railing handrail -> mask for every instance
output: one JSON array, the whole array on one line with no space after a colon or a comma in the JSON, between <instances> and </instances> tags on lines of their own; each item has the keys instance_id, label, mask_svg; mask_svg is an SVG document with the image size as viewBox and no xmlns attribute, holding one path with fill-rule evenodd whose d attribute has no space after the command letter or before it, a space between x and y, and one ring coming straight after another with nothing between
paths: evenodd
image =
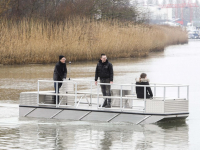
<instances>
[{"instance_id":1,"label":"railing handrail","mask_svg":"<svg viewBox=\"0 0 200 150\"><path fill-rule=\"evenodd\" d=\"M75 80L80 81L89 81L94 82L92 81L96 82L94 80L84 79L72 79L70 80L74 81L72 80L77 81Z\"/></svg>"},{"instance_id":2,"label":"railing handrail","mask_svg":"<svg viewBox=\"0 0 200 150\"><path fill-rule=\"evenodd\" d=\"M150 85L137 85L136 83L126 84L110 83L98 83L98 84L102 85L100 84L107 85L117 85L128 86L135 85L141 87L156 87L154 86L159 87L164 87L162 86L171 87L181 87L190 86L186 84L174 84L158 83L150 83ZM79 81L83 80L85 81L89 81L93 82L93 80L76 79L73 79L71 80L58 81L50 80L37 80L40 82L68 82Z\"/></svg>"},{"instance_id":3,"label":"railing handrail","mask_svg":"<svg viewBox=\"0 0 200 150\"><path fill-rule=\"evenodd\" d=\"M167 83L162 83L150 82L150 84L163 85L184 85L186 84L181 84ZM70 80L79 81L88 81L95 82L95 80L87 79L79 78L81 79L72 79ZM136 83L132 83L130 84L134 84Z\"/></svg>"},{"instance_id":4,"label":"railing handrail","mask_svg":"<svg viewBox=\"0 0 200 150\"><path fill-rule=\"evenodd\" d=\"M164 85L182 85L184 84L180 84L168 83L159 83L151 82L149 83L154 84L161 85L159 84Z\"/></svg>"},{"instance_id":5,"label":"railing handrail","mask_svg":"<svg viewBox=\"0 0 200 150\"><path fill-rule=\"evenodd\" d=\"M50 82L54 83L59 82L74 82L72 80L68 80L60 81L48 80L38 80L38 82ZM75 81L74 83L76 83Z\"/></svg>"},{"instance_id":6,"label":"railing handrail","mask_svg":"<svg viewBox=\"0 0 200 150\"><path fill-rule=\"evenodd\" d=\"M131 86L135 85L133 86L144 87L185 87L190 85L180 85L182 84L174 85L161 85L163 84L157 85L151 85L153 84L147 85L138 85L134 83L135 84L124 84L110 83L98 83L98 85L113 85L126 86Z\"/></svg>"}]
</instances>

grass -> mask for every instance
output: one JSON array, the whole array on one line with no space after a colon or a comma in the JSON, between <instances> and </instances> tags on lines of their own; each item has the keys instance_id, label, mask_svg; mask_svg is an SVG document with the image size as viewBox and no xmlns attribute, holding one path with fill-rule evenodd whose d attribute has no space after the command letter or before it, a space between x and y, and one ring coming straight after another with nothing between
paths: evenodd
<instances>
[{"instance_id":1,"label":"grass","mask_svg":"<svg viewBox=\"0 0 200 150\"><path fill-rule=\"evenodd\" d=\"M159 51L164 50L165 47L171 45L187 43L187 33L178 27L174 27L153 25L137 25L127 22L122 23L115 21L97 21L84 18L78 18L70 19L62 23L54 23L46 21L32 20L25 19L18 22L4 19L0 20L0 64L17 64L40 63L52 63L58 61L58 55L62 54L66 57L68 61L74 61L97 60L100 56L101 53L106 53L109 58L136 57L140 57L147 56L152 51Z\"/></svg>"}]
</instances>

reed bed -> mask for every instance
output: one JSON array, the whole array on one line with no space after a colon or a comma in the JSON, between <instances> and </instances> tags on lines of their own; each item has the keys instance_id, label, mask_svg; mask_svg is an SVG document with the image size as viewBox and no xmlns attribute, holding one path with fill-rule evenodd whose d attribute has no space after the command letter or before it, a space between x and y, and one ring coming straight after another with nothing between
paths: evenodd
<instances>
[{"instance_id":1,"label":"reed bed","mask_svg":"<svg viewBox=\"0 0 200 150\"><path fill-rule=\"evenodd\" d=\"M100 56L101 53L106 53L109 58L140 57L147 56L152 51L162 51L165 47L170 45L187 43L187 33L178 27L161 26L153 25L152 26L139 24L139 25L130 22L106 21L99 21L83 18L73 18L61 23L50 22L46 21L32 20L24 19L18 22L10 20L0 20L0 64L18 64L41 63L53 63L58 61L58 55L65 55L68 61L76 61L97 60Z\"/></svg>"}]
</instances>

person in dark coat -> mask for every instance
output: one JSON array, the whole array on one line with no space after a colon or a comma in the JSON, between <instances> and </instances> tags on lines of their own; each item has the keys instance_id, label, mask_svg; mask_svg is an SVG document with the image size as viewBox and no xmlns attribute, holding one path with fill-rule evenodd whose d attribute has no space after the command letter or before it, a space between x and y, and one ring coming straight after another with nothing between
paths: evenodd
<instances>
[{"instance_id":1,"label":"person in dark coat","mask_svg":"<svg viewBox=\"0 0 200 150\"><path fill-rule=\"evenodd\" d=\"M97 81L99 76L100 78L100 83L111 83L112 85L113 81L113 68L112 64L108 61L106 56L105 54L101 54L101 58L98 63L96 67L95 76L95 83L97 86ZM111 92L110 85L101 85L101 89L103 96L111 96ZM111 99L106 98L103 103L102 107L111 108Z\"/></svg>"},{"instance_id":2,"label":"person in dark coat","mask_svg":"<svg viewBox=\"0 0 200 150\"><path fill-rule=\"evenodd\" d=\"M62 81L66 80L67 72L66 62L66 58L62 55L60 55L59 58L59 62L57 62L54 69L53 80L56 81ZM59 94L59 89L62 85L62 83L58 83L58 92ZM57 87L55 82L54 84L55 94L56 92ZM54 104L56 104L56 96L54 96ZM59 95L58 97L58 104L59 102Z\"/></svg>"},{"instance_id":3,"label":"person in dark coat","mask_svg":"<svg viewBox=\"0 0 200 150\"><path fill-rule=\"evenodd\" d=\"M147 74L146 73L142 73L140 76L139 80L136 79L136 85L149 85L149 80L147 78ZM140 87L136 86L136 90L137 98L144 98L144 87ZM147 99L152 98L153 98L153 94L151 88L150 87L146 87L146 97Z\"/></svg>"}]
</instances>

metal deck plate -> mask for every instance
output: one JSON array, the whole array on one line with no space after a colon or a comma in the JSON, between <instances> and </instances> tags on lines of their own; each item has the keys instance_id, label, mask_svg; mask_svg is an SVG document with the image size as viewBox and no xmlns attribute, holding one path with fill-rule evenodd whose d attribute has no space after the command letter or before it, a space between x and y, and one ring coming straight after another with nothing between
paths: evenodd
<instances>
[{"instance_id":1,"label":"metal deck plate","mask_svg":"<svg viewBox=\"0 0 200 150\"><path fill-rule=\"evenodd\" d=\"M157 115L153 116L151 114L151 116L140 123L141 124L148 124L157 122L163 119L165 117L163 116L155 116Z\"/></svg>"},{"instance_id":2,"label":"metal deck plate","mask_svg":"<svg viewBox=\"0 0 200 150\"><path fill-rule=\"evenodd\" d=\"M20 108L19 111L19 116L25 116L30 112L36 108L22 107L24 108Z\"/></svg>"},{"instance_id":3,"label":"metal deck plate","mask_svg":"<svg viewBox=\"0 0 200 150\"><path fill-rule=\"evenodd\" d=\"M145 118L145 115L141 115L127 114L121 114L109 122L130 122L136 124L141 121L141 120Z\"/></svg>"},{"instance_id":4,"label":"metal deck plate","mask_svg":"<svg viewBox=\"0 0 200 150\"><path fill-rule=\"evenodd\" d=\"M28 117L32 117L45 118L50 118L60 111L59 109L50 109L38 108L36 109L26 116Z\"/></svg>"},{"instance_id":5,"label":"metal deck plate","mask_svg":"<svg viewBox=\"0 0 200 150\"><path fill-rule=\"evenodd\" d=\"M105 121L105 122L111 119L119 113L113 113L99 112L91 112L91 113L84 117L82 120L87 121L92 121L90 120L97 121Z\"/></svg>"},{"instance_id":6,"label":"metal deck plate","mask_svg":"<svg viewBox=\"0 0 200 150\"><path fill-rule=\"evenodd\" d=\"M63 110L63 111L59 113L59 114L52 118L61 119L76 120L78 120L82 117L86 115L86 114L90 112L91 111L83 111L69 110Z\"/></svg>"}]
</instances>

